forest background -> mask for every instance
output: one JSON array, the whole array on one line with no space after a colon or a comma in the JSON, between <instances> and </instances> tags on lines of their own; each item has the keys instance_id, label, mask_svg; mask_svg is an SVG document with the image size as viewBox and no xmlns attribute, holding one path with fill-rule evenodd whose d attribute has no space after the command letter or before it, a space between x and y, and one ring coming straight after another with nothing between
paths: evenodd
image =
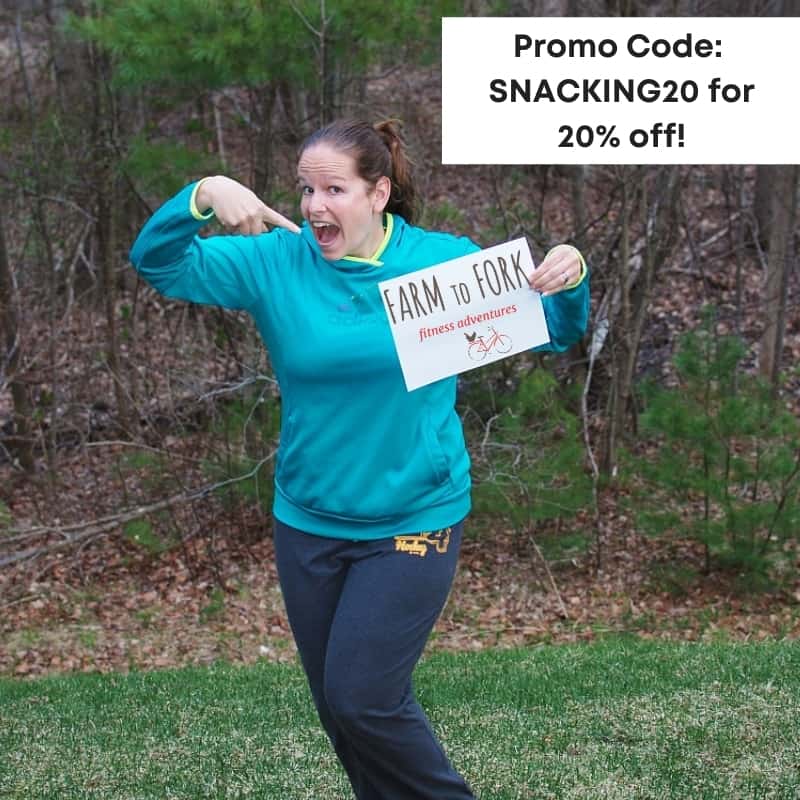
<instances>
[{"instance_id":1,"label":"forest background","mask_svg":"<svg viewBox=\"0 0 800 800\"><path fill-rule=\"evenodd\" d=\"M203 175L223 172L246 183L286 216L299 219L294 173L297 145L316 126L338 116L402 119L425 200L423 226L467 235L486 247L524 234L538 259L555 243L568 240L583 250L592 271L592 310L586 339L563 356L526 354L461 376L459 404L473 460L475 500L456 584L431 644L465 649L586 639L621 633L687 639L795 637L800 631L800 398L797 245L797 166L598 166L442 167L441 162L440 17L449 15L562 16L788 16L800 13L797 0L727 2L398 0L390 10L370 0L41 0L16 0L0 12L0 675L120 669L197 663L295 658L271 560L271 470L279 433L280 395L265 351L248 317L161 298L137 278L126 257L142 221L172 192Z\"/></svg>"}]
</instances>

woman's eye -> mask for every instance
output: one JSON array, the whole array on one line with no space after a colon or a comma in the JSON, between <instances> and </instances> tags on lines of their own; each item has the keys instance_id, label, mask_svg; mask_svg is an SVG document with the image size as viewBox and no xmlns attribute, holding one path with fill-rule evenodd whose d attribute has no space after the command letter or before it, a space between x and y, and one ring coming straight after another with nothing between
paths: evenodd
<instances>
[{"instance_id":1,"label":"woman's eye","mask_svg":"<svg viewBox=\"0 0 800 800\"><path fill-rule=\"evenodd\" d=\"M301 186L301 194L305 195L309 195L313 193L313 191L311 187L307 186L303 186L302 188Z\"/></svg>"},{"instance_id":2,"label":"woman's eye","mask_svg":"<svg viewBox=\"0 0 800 800\"><path fill-rule=\"evenodd\" d=\"M338 194L342 191L341 187L335 186L330 186L329 189L330 193L334 194Z\"/></svg>"}]
</instances>

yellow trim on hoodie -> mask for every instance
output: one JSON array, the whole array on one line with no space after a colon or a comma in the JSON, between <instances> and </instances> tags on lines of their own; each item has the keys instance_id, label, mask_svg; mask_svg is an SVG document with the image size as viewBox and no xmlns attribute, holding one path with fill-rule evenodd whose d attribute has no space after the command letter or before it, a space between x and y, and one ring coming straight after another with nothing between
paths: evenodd
<instances>
[{"instance_id":1,"label":"yellow trim on hoodie","mask_svg":"<svg viewBox=\"0 0 800 800\"><path fill-rule=\"evenodd\" d=\"M353 256L346 256L341 260L351 261L370 264L376 266L382 266L383 262L378 259L385 250L391 238L393 227L393 214L386 212L386 222L384 238L371 258L365 258Z\"/></svg>"},{"instance_id":2,"label":"yellow trim on hoodie","mask_svg":"<svg viewBox=\"0 0 800 800\"><path fill-rule=\"evenodd\" d=\"M200 212L196 204L196 197L199 189L202 184L207 178L203 178L197 182L191 194L190 201L190 210L193 217L199 221L203 221L211 219L214 215L213 209L209 209L204 213Z\"/></svg>"}]
</instances>

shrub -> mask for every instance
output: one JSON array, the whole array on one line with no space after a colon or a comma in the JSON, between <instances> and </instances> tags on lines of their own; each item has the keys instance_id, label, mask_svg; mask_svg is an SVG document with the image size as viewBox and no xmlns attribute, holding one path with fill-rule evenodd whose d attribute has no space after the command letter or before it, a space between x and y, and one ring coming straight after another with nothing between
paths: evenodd
<instances>
[{"instance_id":1,"label":"shrub","mask_svg":"<svg viewBox=\"0 0 800 800\"><path fill-rule=\"evenodd\" d=\"M591 481L585 470L579 418L564 405L555 376L546 369L534 369L523 377L513 392L499 406L503 409L489 421L482 432L473 430L471 451L475 484L474 499L475 511L503 516L519 531L533 532L542 522L573 516L591 502Z\"/></svg>"},{"instance_id":2,"label":"shrub","mask_svg":"<svg viewBox=\"0 0 800 800\"><path fill-rule=\"evenodd\" d=\"M800 471L800 424L768 385L743 371L741 364L746 348L737 337L716 335L710 320L700 329L683 337L675 361L679 384L673 388L650 388L645 391L646 409L641 418L642 429L658 446L657 453L635 459L633 464L642 482L636 495L639 523L645 532L661 536L695 539L704 549L704 572L731 568L752 588L768 585L793 565L792 554L800 525L800 504L798 497Z\"/></svg>"}]
</instances>

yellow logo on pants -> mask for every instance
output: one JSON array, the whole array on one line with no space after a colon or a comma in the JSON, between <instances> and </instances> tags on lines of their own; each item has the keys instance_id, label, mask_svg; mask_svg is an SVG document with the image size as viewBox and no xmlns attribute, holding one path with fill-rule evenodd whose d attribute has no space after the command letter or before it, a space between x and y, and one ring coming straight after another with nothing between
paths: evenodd
<instances>
[{"instance_id":1,"label":"yellow logo on pants","mask_svg":"<svg viewBox=\"0 0 800 800\"><path fill-rule=\"evenodd\" d=\"M429 547L434 547L438 553L442 554L447 552L450 540L451 528L447 528L434 531L424 531L417 535L404 535L395 537L395 550L399 552L404 552L422 557L426 557Z\"/></svg>"}]
</instances>

